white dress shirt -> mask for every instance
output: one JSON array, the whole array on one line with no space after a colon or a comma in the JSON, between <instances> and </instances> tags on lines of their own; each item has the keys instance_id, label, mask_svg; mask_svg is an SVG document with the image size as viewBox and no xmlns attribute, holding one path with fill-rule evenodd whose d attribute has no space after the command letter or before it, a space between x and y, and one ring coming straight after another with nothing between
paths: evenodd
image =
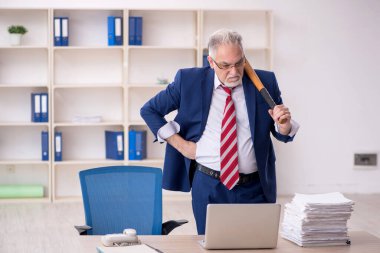
<instances>
[{"instance_id":1,"label":"white dress shirt","mask_svg":"<svg viewBox=\"0 0 380 253\"><path fill-rule=\"evenodd\" d=\"M200 139L196 144L196 161L200 164L216 171L220 171L220 150L221 124L223 117L223 113L227 94L220 85L221 84L215 73L214 82L214 88L208 117L204 131ZM251 135L248 115L243 87L242 85L239 85L232 90L232 99L234 103L236 112L237 131L238 141L238 163L240 173L248 174L257 171L257 164ZM177 122L171 121L159 129L157 136L159 141L162 142L167 138L174 134L179 132L180 128L179 124ZM299 128L299 124L291 119L291 131L288 136L294 136Z\"/></svg>"}]
</instances>

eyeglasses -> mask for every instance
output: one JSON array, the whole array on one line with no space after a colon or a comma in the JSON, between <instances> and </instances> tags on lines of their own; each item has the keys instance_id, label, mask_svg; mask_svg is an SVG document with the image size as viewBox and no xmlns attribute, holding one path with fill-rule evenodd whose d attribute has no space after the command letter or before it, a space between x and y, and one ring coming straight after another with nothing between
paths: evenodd
<instances>
[{"instance_id":1,"label":"eyeglasses","mask_svg":"<svg viewBox=\"0 0 380 253\"><path fill-rule=\"evenodd\" d=\"M242 67L245 63L245 57L243 56L239 61L234 64L230 64L218 63L212 58L211 58L215 64L216 64L219 69L225 70L232 69L233 67L237 68Z\"/></svg>"}]
</instances>

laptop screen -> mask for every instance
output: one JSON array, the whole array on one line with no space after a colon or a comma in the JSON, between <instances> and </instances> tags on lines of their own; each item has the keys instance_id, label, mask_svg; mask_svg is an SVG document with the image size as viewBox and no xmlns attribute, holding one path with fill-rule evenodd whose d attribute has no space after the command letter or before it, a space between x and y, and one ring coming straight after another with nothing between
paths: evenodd
<instances>
[{"instance_id":1,"label":"laptop screen","mask_svg":"<svg viewBox=\"0 0 380 253\"><path fill-rule=\"evenodd\" d=\"M207 210L205 240L202 244L206 249L244 249L267 248L275 248L277 245L279 224L281 208L280 204L209 204Z\"/></svg>"}]
</instances>

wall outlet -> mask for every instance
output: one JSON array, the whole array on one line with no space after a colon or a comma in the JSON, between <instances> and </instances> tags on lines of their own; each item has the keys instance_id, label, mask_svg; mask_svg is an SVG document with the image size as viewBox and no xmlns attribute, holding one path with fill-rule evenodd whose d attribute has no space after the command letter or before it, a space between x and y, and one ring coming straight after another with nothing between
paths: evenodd
<instances>
[{"instance_id":1,"label":"wall outlet","mask_svg":"<svg viewBox=\"0 0 380 253\"><path fill-rule=\"evenodd\" d=\"M354 154L354 165L357 166L370 166L372 167L377 166L377 153L358 153Z\"/></svg>"},{"instance_id":2,"label":"wall outlet","mask_svg":"<svg viewBox=\"0 0 380 253\"><path fill-rule=\"evenodd\" d=\"M6 165L6 168L7 172L12 174L15 173L15 165Z\"/></svg>"}]
</instances>

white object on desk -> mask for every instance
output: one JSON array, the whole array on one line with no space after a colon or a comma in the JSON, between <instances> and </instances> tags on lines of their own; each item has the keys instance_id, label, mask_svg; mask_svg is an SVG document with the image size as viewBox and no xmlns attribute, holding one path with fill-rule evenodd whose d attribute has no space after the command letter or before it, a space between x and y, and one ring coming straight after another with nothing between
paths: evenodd
<instances>
[{"instance_id":1,"label":"white object on desk","mask_svg":"<svg viewBox=\"0 0 380 253\"><path fill-rule=\"evenodd\" d=\"M136 230L134 229L124 229L123 233L121 234L108 234L101 237L101 242L102 242L104 246L108 247L117 246L129 246L139 244L141 244L136 234Z\"/></svg>"},{"instance_id":2,"label":"white object on desk","mask_svg":"<svg viewBox=\"0 0 380 253\"><path fill-rule=\"evenodd\" d=\"M97 247L97 249L98 253L157 253L157 251L148 246L144 244L140 244L140 245L127 246L121 247Z\"/></svg>"},{"instance_id":3,"label":"white object on desk","mask_svg":"<svg viewBox=\"0 0 380 253\"><path fill-rule=\"evenodd\" d=\"M318 194L312 194L308 195L304 194L296 194L291 203L285 204L284 216L281 233L282 237L291 241L300 246L321 246L344 245L349 245L350 243L348 233L347 222L350 217L353 210L353 206L354 202L346 198L341 193L335 192L334 193Z\"/></svg>"}]
</instances>

